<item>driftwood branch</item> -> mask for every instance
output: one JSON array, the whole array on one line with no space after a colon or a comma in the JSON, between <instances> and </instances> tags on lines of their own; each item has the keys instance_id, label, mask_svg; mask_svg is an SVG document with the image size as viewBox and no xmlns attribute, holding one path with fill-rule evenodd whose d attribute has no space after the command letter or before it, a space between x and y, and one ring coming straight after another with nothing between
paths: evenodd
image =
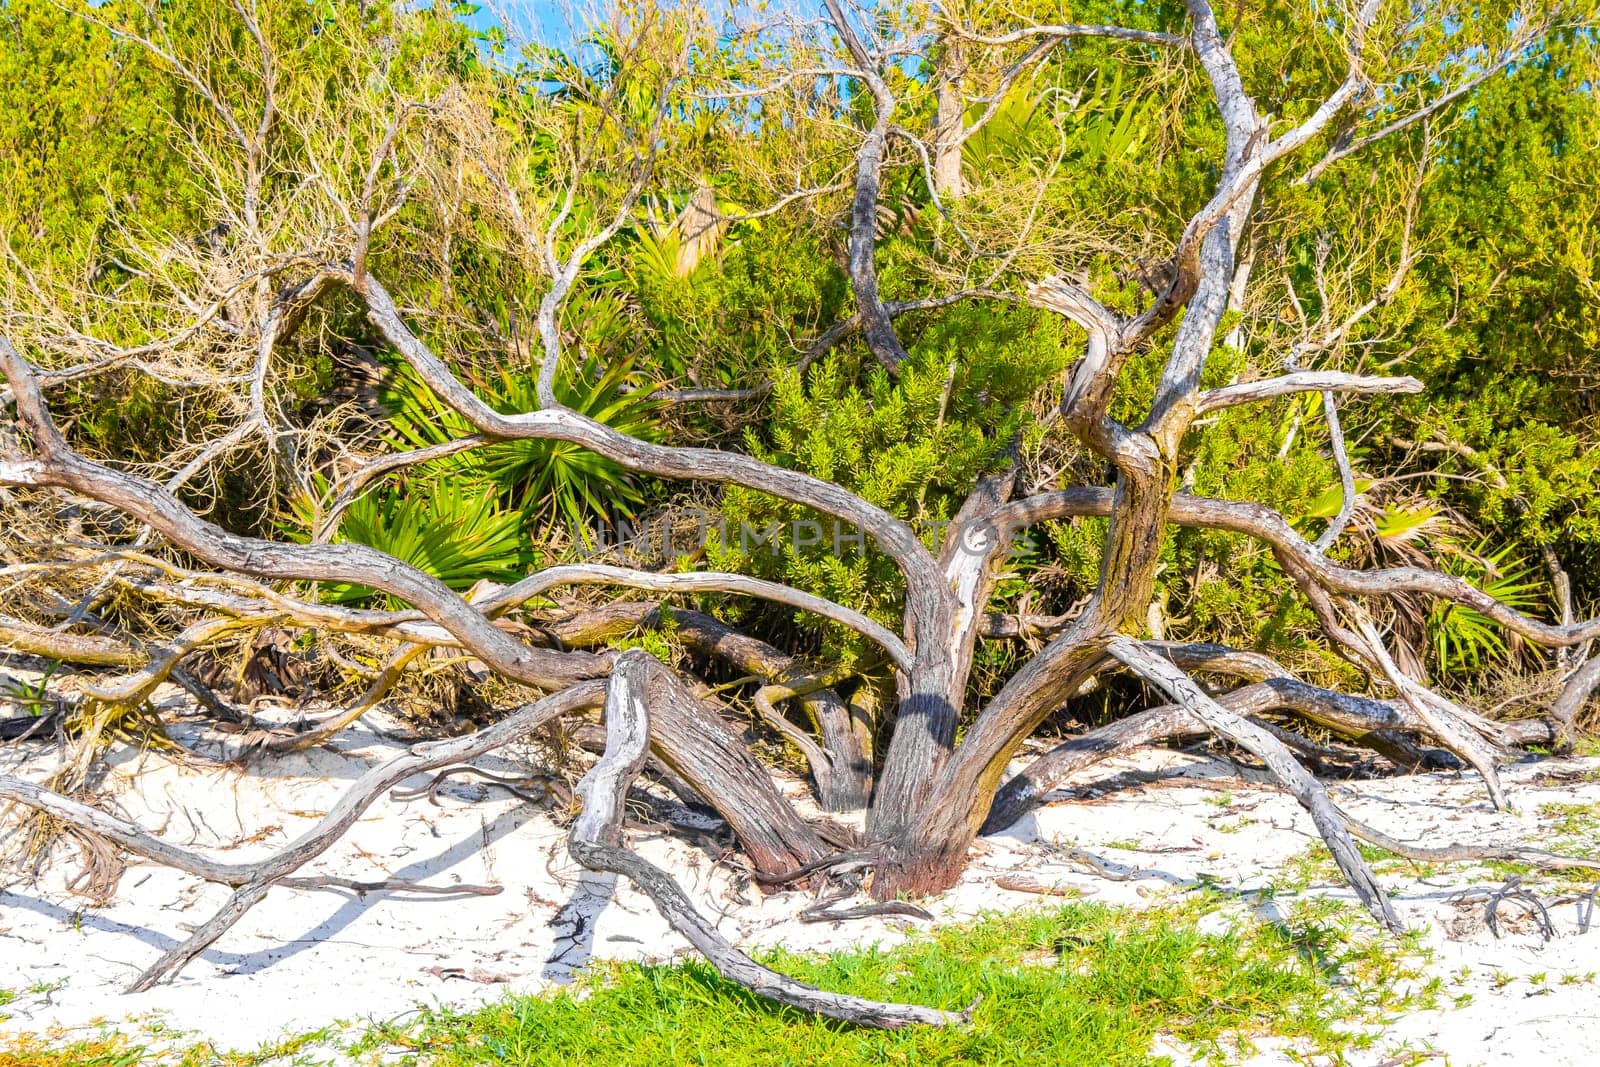
<instances>
[{"instance_id":1,"label":"driftwood branch","mask_svg":"<svg viewBox=\"0 0 1600 1067\"><path fill-rule=\"evenodd\" d=\"M771 1000L813 1014L866 1026L895 1029L916 1025L955 1025L970 1022L972 1008L957 1012L881 1002L823 991L759 964L727 940L695 907L673 878L664 871L621 846L622 801L643 765L647 750L650 718L645 702L647 655L629 652L619 657L605 696L606 753L577 786L583 810L572 831L567 847L575 860L591 869L626 877L650 898L674 929L692 943L725 978Z\"/></svg>"},{"instance_id":2,"label":"driftwood branch","mask_svg":"<svg viewBox=\"0 0 1600 1067\"><path fill-rule=\"evenodd\" d=\"M115 505L191 553L217 567L259 577L298 580L343 581L377 588L413 603L497 669L529 684L553 688L603 673L603 663L590 655L529 648L510 638L437 579L386 554L360 544L291 545L234 535L198 517L165 489L145 479L89 461L68 446L47 410L30 367L4 339L0 339L0 368L13 388L18 416L32 435L37 459L0 463L0 484L58 486Z\"/></svg>"},{"instance_id":3,"label":"driftwood branch","mask_svg":"<svg viewBox=\"0 0 1600 1067\"><path fill-rule=\"evenodd\" d=\"M1352 817L1340 809L1339 814L1352 834L1405 859L1420 863L1490 860L1527 864L1543 869L1579 869L1600 870L1600 860L1568 856L1533 847L1517 845L1472 845L1454 844L1421 846L1404 842Z\"/></svg>"},{"instance_id":4,"label":"driftwood branch","mask_svg":"<svg viewBox=\"0 0 1600 1067\"><path fill-rule=\"evenodd\" d=\"M1509 806L1496 766L1496 753L1471 727L1453 704L1406 676L1394 662L1374 624L1359 608L1351 607L1356 620L1355 631L1364 642L1371 659L1409 707L1434 735L1474 767L1484 779L1495 810L1503 810Z\"/></svg>"},{"instance_id":5,"label":"driftwood branch","mask_svg":"<svg viewBox=\"0 0 1600 1067\"><path fill-rule=\"evenodd\" d=\"M1090 765L1163 741L1206 735L1210 728L1189 709L1175 703L1151 708L1068 739L1037 758L1000 788L984 826L992 833L1014 822L1072 776ZM1273 711L1287 711L1360 744L1387 754L1400 755L1397 732L1415 727L1406 707L1311 686L1294 678L1274 677L1217 696L1215 702L1236 716L1252 717ZM1165 650L1152 649L1153 654L1169 659Z\"/></svg>"},{"instance_id":6,"label":"driftwood branch","mask_svg":"<svg viewBox=\"0 0 1600 1067\"><path fill-rule=\"evenodd\" d=\"M557 717L600 705L604 698L603 682L578 684L520 709L494 725L463 737L417 745L364 774L311 830L263 860L247 863L217 861L202 853L171 844L133 824L13 776L0 776L0 797L40 811L85 832L103 838L144 859L237 888L235 894L218 913L139 976L127 991L145 991L172 974L217 940L275 885L334 845L372 803L397 784L417 774L473 759L530 733ZM322 880L302 879L294 887L305 888L325 884Z\"/></svg>"},{"instance_id":7,"label":"driftwood branch","mask_svg":"<svg viewBox=\"0 0 1600 1067\"><path fill-rule=\"evenodd\" d=\"M1570 730L1579 713L1600 684L1600 656L1594 656L1581 665L1568 679L1557 699L1551 707L1550 714L1565 729Z\"/></svg>"},{"instance_id":8,"label":"driftwood branch","mask_svg":"<svg viewBox=\"0 0 1600 1067\"><path fill-rule=\"evenodd\" d=\"M880 295L876 269L877 217L880 184L895 101L879 67L880 59L869 51L840 8L837 0L824 0L828 15L856 67L855 74L867 86L874 103L873 124L864 134L856 154L856 177L851 209L848 248L848 270L852 291L856 300L863 336L874 357L893 374L908 357L900 342Z\"/></svg>"},{"instance_id":9,"label":"driftwood branch","mask_svg":"<svg viewBox=\"0 0 1600 1067\"><path fill-rule=\"evenodd\" d=\"M965 40L987 45L1005 45L1041 37L1065 40L1075 38L1103 38L1180 48L1189 45L1189 39L1181 35L1109 25L1083 24L1048 24L1022 27L1002 34L983 34L958 25L952 27L951 32Z\"/></svg>"},{"instance_id":10,"label":"driftwood branch","mask_svg":"<svg viewBox=\"0 0 1600 1067\"><path fill-rule=\"evenodd\" d=\"M1365 394L1414 394L1423 391L1423 383L1415 378L1363 376L1338 372L1298 371L1274 378L1222 387L1202 393L1198 398L1197 411L1202 414L1246 403L1254 403L1297 393L1310 392L1347 392Z\"/></svg>"},{"instance_id":11,"label":"driftwood branch","mask_svg":"<svg viewBox=\"0 0 1600 1067\"><path fill-rule=\"evenodd\" d=\"M1511 608L1459 577L1419 567L1351 568L1327 559L1273 508L1248 501L1219 500L1180 492L1174 495L1167 518L1174 525L1227 531L1246 535L1284 553L1330 593L1369 597L1385 597L1403 593L1418 593L1478 610L1497 624L1537 644L1553 647L1570 647L1600 638L1600 617L1563 624L1546 623ZM1001 508L993 521L1007 534L1034 523L1078 516L1109 516L1113 510L1114 490L1094 487L1080 487L1030 496Z\"/></svg>"},{"instance_id":12,"label":"driftwood branch","mask_svg":"<svg viewBox=\"0 0 1600 1067\"><path fill-rule=\"evenodd\" d=\"M1110 641L1107 651L1139 675L1162 690L1223 738L1240 745L1264 762L1275 777L1306 808L1335 861L1361 901L1377 921L1392 932L1401 933L1404 928L1387 897L1358 850L1325 790L1271 734L1221 706L1177 667L1132 639L1117 637Z\"/></svg>"}]
</instances>

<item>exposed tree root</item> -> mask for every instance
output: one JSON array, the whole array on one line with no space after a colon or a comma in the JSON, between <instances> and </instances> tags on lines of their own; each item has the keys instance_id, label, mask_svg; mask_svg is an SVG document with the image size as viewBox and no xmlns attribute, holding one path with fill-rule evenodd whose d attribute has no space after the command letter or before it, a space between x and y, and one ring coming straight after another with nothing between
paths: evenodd
<instances>
[{"instance_id":1,"label":"exposed tree root","mask_svg":"<svg viewBox=\"0 0 1600 1067\"><path fill-rule=\"evenodd\" d=\"M571 801L563 783L559 785L552 775L537 774L514 777L502 776L469 764L461 764L439 770L426 785L412 789L390 791L392 799L403 801L426 797L431 804L439 807L438 789L454 776L460 774L471 774L504 789L512 795L532 803L542 803L552 798ZM530 787L537 788L537 792L530 791Z\"/></svg>"},{"instance_id":2,"label":"exposed tree root","mask_svg":"<svg viewBox=\"0 0 1600 1067\"><path fill-rule=\"evenodd\" d=\"M606 753L577 786L583 809L571 832L568 847L574 859L591 869L626 877L653 901L666 920L705 956L723 977L767 998L810 1013L865 1026L894 1029L915 1025L952 1025L970 1022L973 1006L957 1012L867 1000L821 990L760 965L726 939L699 912L670 875L621 846L622 802L647 755L650 717L646 705L648 655L631 651L620 656L607 689L605 719L608 735Z\"/></svg>"},{"instance_id":3,"label":"exposed tree root","mask_svg":"<svg viewBox=\"0 0 1600 1067\"><path fill-rule=\"evenodd\" d=\"M931 922L934 916L925 909L904 901L880 901L857 906L839 907L839 903L849 897L849 892L824 900L801 911L797 917L803 923L839 922L890 916L902 916Z\"/></svg>"},{"instance_id":4,"label":"exposed tree root","mask_svg":"<svg viewBox=\"0 0 1600 1067\"><path fill-rule=\"evenodd\" d=\"M1458 901L1485 899L1484 921L1493 936L1498 939L1501 935L1499 926L1501 906L1510 901L1520 903L1535 922L1543 940L1548 941L1556 937L1556 930L1548 909L1535 893L1523 886L1521 876L1511 876L1499 888L1472 890L1452 898Z\"/></svg>"},{"instance_id":5,"label":"exposed tree root","mask_svg":"<svg viewBox=\"0 0 1600 1067\"><path fill-rule=\"evenodd\" d=\"M1069 739L1042 755L999 789L984 828L992 833L1015 821L1052 789L1089 765L1162 741L1206 735L1210 730L1190 710L1178 705L1165 705L1143 711ZM1350 739L1353 744L1372 749L1403 766L1423 765L1428 757L1396 732L1411 726L1404 707L1313 686L1295 679L1278 677L1248 685L1214 698L1230 712L1249 717L1272 711L1287 711ZM1517 724L1527 732L1529 742L1546 740L1550 732L1538 723Z\"/></svg>"},{"instance_id":6,"label":"exposed tree root","mask_svg":"<svg viewBox=\"0 0 1600 1067\"><path fill-rule=\"evenodd\" d=\"M1583 869L1600 870L1600 860L1566 856L1533 847L1517 845L1476 845L1450 844L1434 846L1419 846L1403 842L1339 810L1338 814L1351 833L1374 845L1408 860L1425 863L1488 860L1522 863L1543 869Z\"/></svg>"},{"instance_id":7,"label":"exposed tree root","mask_svg":"<svg viewBox=\"0 0 1600 1067\"><path fill-rule=\"evenodd\" d=\"M871 724L861 720L824 679L811 678L798 659L756 639L743 635L712 617L699 612L674 610L675 635L697 651L718 657L761 678L765 683L753 700L767 722L795 743L806 757L824 807L835 812L865 808L871 796ZM773 705L775 701L795 699L817 727L818 740L788 723Z\"/></svg>"},{"instance_id":8,"label":"exposed tree root","mask_svg":"<svg viewBox=\"0 0 1600 1067\"><path fill-rule=\"evenodd\" d=\"M1034 875L1023 873L1014 873L999 876L994 881L996 887L1010 891L1027 893L1044 896L1058 896L1072 898L1089 895L1095 892L1094 888L1058 879L1050 880Z\"/></svg>"},{"instance_id":9,"label":"exposed tree root","mask_svg":"<svg viewBox=\"0 0 1600 1067\"><path fill-rule=\"evenodd\" d=\"M143 664L147 657L127 642L108 636L74 634L45 629L12 617L0 616L0 645L13 651L76 664L104 666L132 666Z\"/></svg>"}]
</instances>

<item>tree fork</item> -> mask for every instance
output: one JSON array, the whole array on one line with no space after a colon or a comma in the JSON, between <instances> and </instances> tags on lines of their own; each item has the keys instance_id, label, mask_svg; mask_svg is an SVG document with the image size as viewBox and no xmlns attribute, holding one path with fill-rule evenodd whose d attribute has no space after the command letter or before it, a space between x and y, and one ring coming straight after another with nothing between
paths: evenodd
<instances>
[{"instance_id":1,"label":"tree fork","mask_svg":"<svg viewBox=\"0 0 1600 1067\"><path fill-rule=\"evenodd\" d=\"M897 1029L917 1025L956 1025L970 1022L974 1005L958 1012L876 1001L823 991L759 964L727 940L700 913L669 874L621 846L622 801L644 763L651 726L648 677L655 663L645 652L623 652L607 685L605 701L606 747L604 755L577 786L583 809L570 834L568 848L573 858L585 867L626 877L645 893L677 932L684 936L725 978L767 998L809 1013L874 1028Z\"/></svg>"}]
</instances>

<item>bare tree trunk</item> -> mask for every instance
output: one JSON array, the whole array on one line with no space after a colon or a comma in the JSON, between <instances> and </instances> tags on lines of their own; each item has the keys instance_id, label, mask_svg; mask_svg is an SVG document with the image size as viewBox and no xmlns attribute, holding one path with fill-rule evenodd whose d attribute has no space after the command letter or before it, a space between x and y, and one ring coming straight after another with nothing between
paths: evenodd
<instances>
[{"instance_id":1,"label":"bare tree trunk","mask_svg":"<svg viewBox=\"0 0 1600 1067\"><path fill-rule=\"evenodd\" d=\"M646 893L675 930L689 940L725 978L769 999L814 1014L864 1026L893 1029L916 1025L959 1025L971 1021L972 1007L956 1012L869 1000L824 991L765 967L734 946L702 915L668 873L622 847L623 800L645 761L650 725L647 674L656 662L641 651L623 653L608 684L605 705L607 740L604 755L577 787L584 807L569 836L569 850L575 860L592 869L624 876Z\"/></svg>"},{"instance_id":2,"label":"bare tree trunk","mask_svg":"<svg viewBox=\"0 0 1600 1067\"><path fill-rule=\"evenodd\" d=\"M653 659L647 673L650 699L656 710L651 740L656 757L709 801L728 823L760 873L775 873L813 862L824 854L823 844L778 791L771 776L716 713L697 700L675 673Z\"/></svg>"},{"instance_id":3,"label":"bare tree trunk","mask_svg":"<svg viewBox=\"0 0 1600 1067\"><path fill-rule=\"evenodd\" d=\"M872 780L871 747L871 724L861 720L831 687L818 685L802 692L795 698L814 720L822 746L811 745L807 753L820 801L826 809L839 812L863 809L869 803ZM675 608L672 614L676 636L703 654L719 656L743 670L756 674L780 692L785 683L805 683L808 674L800 661L759 640L740 634L711 616Z\"/></svg>"},{"instance_id":4,"label":"bare tree trunk","mask_svg":"<svg viewBox=\"0 0 1600 1067\"><path fill-rule=\"evenodd\" d=\"M942 55L939 70L933 173L935 189L940 197L947 203L960 198L964 193L962 166L962 146L959 138L965 112L961 91L962 43L958 37L945 37L942 42Z\"/></svg>"}]
</instances>

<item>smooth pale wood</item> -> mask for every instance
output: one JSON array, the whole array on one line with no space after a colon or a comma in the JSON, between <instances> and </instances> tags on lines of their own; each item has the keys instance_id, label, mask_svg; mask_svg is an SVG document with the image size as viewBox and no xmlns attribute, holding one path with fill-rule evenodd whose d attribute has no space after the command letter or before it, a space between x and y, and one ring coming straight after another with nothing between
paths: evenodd
<instances>
[{"instance_id":1,"label":"smooth pale wood","mask_svg":"<svg viewBox=\"0 0 1600 1067\"><path fill-rule=\"evenodd\" d=\"M1340 372L1298 371L1278 377L1228 386L1201 393L1197 401L1197 413L1204 414L1236 405L1259 402L1300 392L1347 392L1363 394L1414 394L1423 391L1423 382L1411 377L1364 376Z\"/></svg>"},{"instance_id":2,"label":"smooth pale wood","mask_svg":"<svg viewBox=\"0 0 1600 1067\"><path fill-rule=\"evenodd\" d=\"M0 616L0 646L12 651L70 663L103 666L133 666L145 662L146 656L130 644L108 636L71 634L46 629L6 616Z\"/></svg>"},{"instance_id":3,"label":"smooth pale wood","mask_svg":"<svg viewBox=\"0 0 1600 1067\"><path fill-rule=\"evenodd\" d=\"M1394 662L1375 626L1362 610L1351 606L1356 618L1355 629L1364 640L1366 648L1383 675L1430 732L1475 768L1483 778L1495 810L1505 810L1509 803L1498 774L1495 750L1480 737L1464 719L1464 711L1406 676Z\"/></svg>"},{"instance_id":4,"label":"smooth pale wood","mask_svg":"<svg viewBox=\"0 0 1600 1067\"><path fill-rule=\"evenodd\" d=\"M1563 855L1532 847L1517 845L1466 845L1454 843L1431 846L1420 846L1401 841L1339 810L1339 814L1352 834L1402 858L1422 863L1494 860L1526 864L1544 869L1600 869L1600 860Z\"/></svg>"},{"instance_id":5,"label":"smooth pale wood","mask_svg":"<svg viewBox=\"0 0 1600 1067\"><path fill-rule=\"evenodd\" d=\"M1593 656L1570 676L1551 708L1551 717L1564 728L1570 728L1575 718L1596 688L1600 686L1600 656Z\"/></svg>"}]
</instances>

